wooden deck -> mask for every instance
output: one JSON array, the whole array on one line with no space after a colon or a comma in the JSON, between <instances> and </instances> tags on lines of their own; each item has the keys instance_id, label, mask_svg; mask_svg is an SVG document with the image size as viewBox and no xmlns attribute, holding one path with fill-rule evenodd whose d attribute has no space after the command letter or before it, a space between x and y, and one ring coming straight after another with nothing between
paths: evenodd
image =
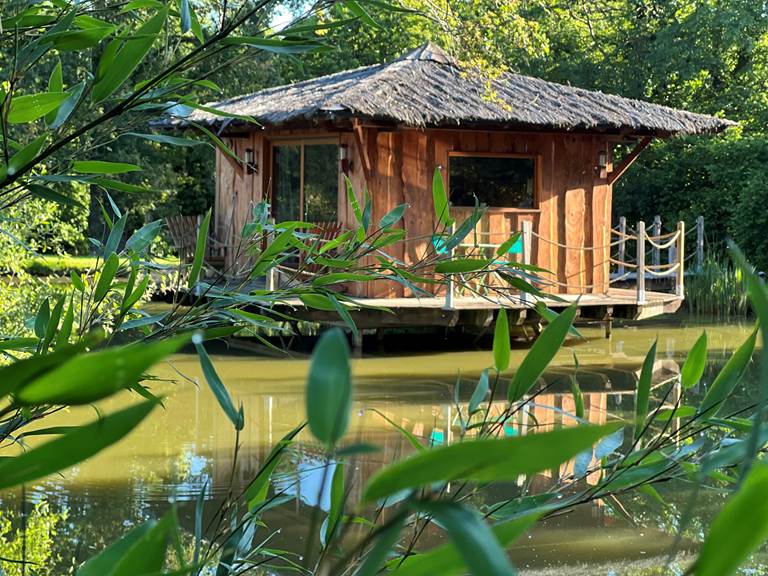
<instances>
[{"instance_id":1,"label":"wooden deck","mask_svg":"<svg viewBox=\"0 0 768 576\"><path fill-rule=\"evenodd\" d=\"M537 323L541 319L530 304L523 303L517 298L503 299L472 297L454 297L452 308L447 308L444 297L415 298L356 298L361 308L349 310L358 327L365 329L407 327L446 326L444 327L463 326L487 327L493 322L496 311L502 307L507 308L511 324ZM638 304L636 290L614 288L603 294L558 294L558 299L544 299L549 308L558 310L578 301L579 318L585 320L600 321L613 318L632 319L644 319L677 311L682 303L682 299L674 294L647 291L645 303ZM282 304L286 312L301 320L326 324L344 324L336 312L308 309L300 300L290 300Z\"/></svg>"}]
</instances>

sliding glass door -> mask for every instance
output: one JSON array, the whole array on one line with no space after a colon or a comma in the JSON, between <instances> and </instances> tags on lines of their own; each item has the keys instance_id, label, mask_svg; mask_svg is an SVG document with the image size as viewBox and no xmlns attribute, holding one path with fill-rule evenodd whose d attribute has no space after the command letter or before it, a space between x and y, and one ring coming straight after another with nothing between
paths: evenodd
<instances>
[{"instance_id":1,"label":"sliding glass door","mask_svg":"<svg viewBox=\"0 0 768 576\"><path fill-rule=\"evenodd\" d=\"M311 222L336 222L338 214L338 180L339 176L338 153L338 141L321 141L305 140L303 141L273 142L273 181L272 206L273 214L277 221L300 220Z\"/></svg>"}]
</instances>

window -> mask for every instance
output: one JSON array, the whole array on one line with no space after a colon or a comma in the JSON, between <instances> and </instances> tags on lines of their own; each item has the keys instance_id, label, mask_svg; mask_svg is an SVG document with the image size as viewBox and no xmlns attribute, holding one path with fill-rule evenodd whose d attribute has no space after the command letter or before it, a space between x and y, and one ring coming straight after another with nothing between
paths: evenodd
<instances>
[{"instance_id":1,"label":"window","mask_svg":"<svg viewBox=\"0 0 768 576\"><path fill-rule=\"evenodd\" d=\"M311 222L335 222L337 218L338 190L338 142L307 142L277 143L273 145L273 193L272 197L273 213L277 221L304 220Z\"/></svg>"},{"instance_id":2,"label":"window","mask_svg":"<svg viewBox=\"0 0 768 576\"><path fill-rule=\"evenodd\" d=\"M475 195L481 204L489 207L506 208L534 208L536 170L535 159L530 157L492 156L471 156L457 155L450 158L450 201L455 206L475 206Z\"/></svg>"}]
</instances>

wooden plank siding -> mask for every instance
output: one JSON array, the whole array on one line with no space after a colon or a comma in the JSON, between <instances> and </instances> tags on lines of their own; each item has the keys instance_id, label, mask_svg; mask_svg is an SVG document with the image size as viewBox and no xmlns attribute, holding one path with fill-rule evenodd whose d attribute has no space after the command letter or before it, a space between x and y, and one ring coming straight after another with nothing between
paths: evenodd
<instances>
[{"instance_id":1,"label":"wooden plank siding","mask_svg":"<svg viewBox=\"0 0 768 576\"><path fill-rule=\"evenodd\" d=\"M348 174L359 202L364 204L363 191L367 187L373 199L373 226L385 214L403 202L410 205L402 221L408 240L390 250L392 256L411 264L422 260L433 248L430 238L436 226L432 198L432 180L435 169L440 169L448 187L451 156L458 153L518 155L534 157L537 165L534 209L515 209L507 207L492 207L478 225L478 232L489 233L481 238L483 242L502 243L511 233L521 230L523 220L531 221L535 232L542 237L533 244L533 263L553 273L543 278L565 285L551 284L546 291L558 293L605 293L607 289L610 233L612 188L597 166L599 151L606 151L610 162L609 136L590 134L449 130L386 129L360 126L357 139L353 131L258 132L226 139L238 155L244 155L245 147L252 146L259 168L258 174L246 175L244 169L217 150L216 234L222 240L226 228L232 229L232 242L236 240L253 204L268 196L271 162L270 139L280 137L313 137L336 134L341 146L346 146L350 164ZM350 293L357 296L387 298L412 296L409 291L390 281L350 285ZM339 174L338 219L346 227L354 227L354 216L348 202L344 176ZM454 207L451 214L459 220L471 210ZM362 151L371 165L366 179ZM233 214L230 227L226 225L229 211Z\"/></svg>"}]
</instances>

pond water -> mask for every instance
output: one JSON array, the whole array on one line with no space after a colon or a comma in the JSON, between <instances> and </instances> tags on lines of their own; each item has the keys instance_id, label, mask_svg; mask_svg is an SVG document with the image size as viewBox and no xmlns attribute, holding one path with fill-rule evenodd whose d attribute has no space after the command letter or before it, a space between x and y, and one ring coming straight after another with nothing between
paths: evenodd
<instances>
[{"instance_id":1,"label":"pond water","mask_svg":"<svg viewBox=\"0 0 768 576\"><path fill-rule=\"evenodd\" d=\"M164 409L159 409L129 437L89 461L27 489L26 501L37 502L46 497L54 510L67 510L68 517L59 536L57 553L63 567L88 557L136 523L162 514L176 501L183 526L192 529L196 497L207 485L206 522L231 485L241 489L252 478L272 445L304 418L303 388L308 366L307 357L276 359L232 351L212 354L217 370L237 403L243 402L246 419L233 476L234 431L206 385L195 386L201 375L196 355L179 354L153 371L161 380L151 388L167 396ZM352 498L356 499L366 478L383 464L411 452L411 448L381 414L430 442L450 442L453 433L450 426L456 414L454 387L460 374L460 406L465 407L480 371L491 364L490 350L440 352L444 345L438 337L398 339L396 349L354 360L355 404L348 441L382 445L383 450L357 460ZM526 415L520 417L509 434L523 433L532 420L544 428L559 424L573 408L569 379L575 353L581 366L577 375L585 396L586 418L597 423L633 413L633 392L643 357L655 339L659 340L655 381L660 384L674 375L702 329L708 330L711 365L703 381L709 382L730 352L747 337L752 325L746 321L724 325L674 318L667 320L615 327L611 340L604 339L600 328L581 328L586 340L572 342L559 353L546 379L551 385ZM512 558L523 574L558 574L567 567L570 574L651 574L645 570L659 565L673 538L664 530L674 523L674 515L650 500L638 496L621 502L631 521L604 502L589 504L540 525L512 548ZM272 546L301 551L307 529L308 507L317 502L320 451L303 432L299 447L281 470L280 481L293 500L266 515L270 530L281 529L272 538ZM94 419L94 408L82 408L52 417L46 426L84 422ZM136 400L128 393L99 404L98 411L110 412ZM5 509L18 509L20 493L7 491L1 500ZM705 516L715 511L720 501L712 496L699 512ZM539 478L545 485L557 482L557 470ZM524 346L513 351L512 366L526 354ZM675 502L675 488L661 487L663 496ZM743 394L745 403L749 396L748 385ZM320 501L327 508L327 493Z\"/></svg>"}]
</instances>

